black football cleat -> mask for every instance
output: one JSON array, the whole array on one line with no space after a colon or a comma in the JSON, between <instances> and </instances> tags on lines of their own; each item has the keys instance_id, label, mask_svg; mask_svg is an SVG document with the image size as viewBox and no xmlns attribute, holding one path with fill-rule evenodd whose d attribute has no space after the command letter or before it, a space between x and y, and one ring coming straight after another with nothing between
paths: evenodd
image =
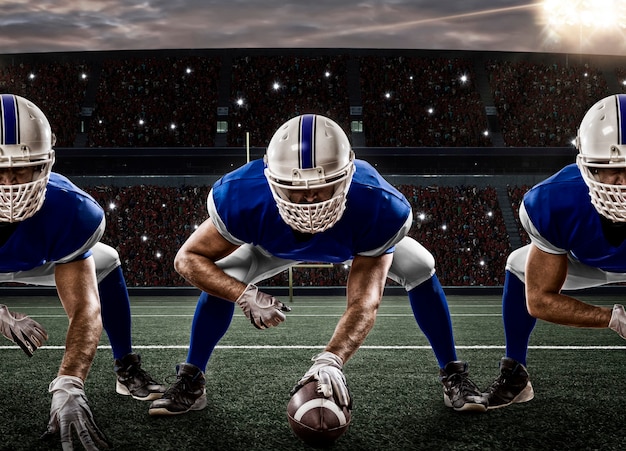
<instances>
[{"instance_id":1,"label":"black football cleat","mask_svg":"<svg viewBox=\"0 0 626 451\"><path fill-rule=\"evenodd\" d=\"M500 362L500 374L487 390L485 394L488 398L489 404L489 409L494 409L504 407L514 403L520 403L529 401L534 398L534 391L530 381L528 372L524 365L511 358L503 357Z\"/></svg>"},{"instance_id":2,"label":"black football cleat","mask_svg":"<svg viewBox=\"0 0 626 451\"><path fill-rule=\"evenodd\" d=\"M483 412L487 411L488 402L486 397L468 377L468 363L461 361L451 361L442 369L440 369L440 379L444 388L444 404L448 407L452 408L456 411L465 412Z\"/></svg>"},{"instance_id":3,"label":"black football cleat","mask_svg":"<svg viewBox=\"0 0 626 451\"><path fill-rule=\"evenodd\" d=\"M177 368L177 380L166 391L161 398L152 402L149 409L149 414L154 416L175 415L183 414L192 410L201 410L205 408L207 403L205 385L206 381L203 373L199 368L194 365L186 363L181 363Z\"/></svg>"},{"instance_id":4,"label":"black football cleat","mask_svg":"<svg viewBox=\"0 0 626 451\"><path fill-rule=\"evenodd\" d=\"M129 353L121 359L116 359L114 363L114 369L117 375L116 388L116 393L124 395L131 396L135 399L142 400L154 400L160 398L165 391L166 387L155 381L146 371L141 368L141 359L139 355L134 353Z\"/></svg>"}]
</instances>

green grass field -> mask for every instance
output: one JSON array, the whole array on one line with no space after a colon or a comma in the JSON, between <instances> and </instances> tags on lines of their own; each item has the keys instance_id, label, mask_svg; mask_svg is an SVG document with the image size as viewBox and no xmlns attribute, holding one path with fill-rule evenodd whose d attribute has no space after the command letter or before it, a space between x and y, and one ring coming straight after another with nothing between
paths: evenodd
<instances>
[{"instance_id":1,"label":"green grass field","mask_svg":"<svg viewBox=\"0 0 626 451\"><path fill-rule=\"evenodd\" d=\"M355 403L350 429L332 448L338 450L493 450L573 449L626 450L624 434L626 396L623 385L626 357L626 343L612 331L576 329L539 322L531 340L528 365L536 395L533 401L481 414L461 414L444 407L436 360L427 342L414 321L406 297L390 296L384 298L375 328L345 370ZM310 366L310 357L323 348L344 308L344 300L337 297L296 297L286 322L276 328L260 331L253 328L238 309L232 326L214 354L207 371L207 393L209 404L205 410L168 418L149 417L147 404L116 394L111 351L104 335L85 389L97 423L116 450L308 450L292 433L285 417L290 388ZM47 385L55 376L62 355L67 319L56 297L5 297L2 301L12 309L29 314L47 327L51 339L30 360L8 340L0 341L1 374L0 393L0 450L60 449L60 443L39 441L47 423L50 401ZM176 363L184 361L196 297L132 297L134 345L143 358L144 366L158 380L173 380ZM504 348L499 296L448 296L460 359L469 360L473 380L483 389L495 378ZM588 301L611 305L620 299L608 297L603 300L587 297Z\"/></svg>"}]
</instances>

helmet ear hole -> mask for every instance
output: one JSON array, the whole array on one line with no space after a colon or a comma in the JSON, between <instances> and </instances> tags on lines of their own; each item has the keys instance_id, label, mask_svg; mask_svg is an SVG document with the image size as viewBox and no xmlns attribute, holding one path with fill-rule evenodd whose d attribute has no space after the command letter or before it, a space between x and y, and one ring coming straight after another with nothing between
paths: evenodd
<instances>
[{"instance_id":1,"label":"helmet ear hole","mask_svg":"<svg viewBox=\"0 0 626 451\"><path fill-rule=\"evenodd\" d=\"M279 128L270 141L264 160L266 165L265 174L280 214L284 221L295 230L305 233L317 233L332 227L341 217L345 208L346 196L354 171L354 156L347 136L338 124L330 119L319 115L307 114L292 118ZM320 189L333 186L333 196L329 200L312 204L298 204L290 201L288 190L301 190Z\"/></svg>"}]
</instances>

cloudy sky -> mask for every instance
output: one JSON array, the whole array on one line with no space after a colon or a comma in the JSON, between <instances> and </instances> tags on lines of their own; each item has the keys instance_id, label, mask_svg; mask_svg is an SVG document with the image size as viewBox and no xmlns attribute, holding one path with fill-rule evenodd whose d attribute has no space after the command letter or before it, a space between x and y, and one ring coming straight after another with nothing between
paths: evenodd
<instances>
[{"instance_id":1,"label":"cloudy sky","mask_svg":"<svg viewBox=\"0 0 626 451\"><path fill-rule=\"evenodd\" d=\"M626 53L626 28L609 24L617 17L626 22L626 0L537 0L533 1L505 0L301 0L150 0L143 1L99 0L90 1L75 0L0 0L0 54L40 52L186 48L267 48L271 47L322 48L401 48L586 53L614 55ZM551 17L571 24L560 27L548 23L545 4L553 6ZM604 24L602 31L594 30L586 24L599 21ZM577 6L595 11L571 12ZM562 10L560 4L568 4L568 10ZM575 20L583 17L584 26ZM604 11L611 6L618 11Z\"/></svg>"}]
</instances>

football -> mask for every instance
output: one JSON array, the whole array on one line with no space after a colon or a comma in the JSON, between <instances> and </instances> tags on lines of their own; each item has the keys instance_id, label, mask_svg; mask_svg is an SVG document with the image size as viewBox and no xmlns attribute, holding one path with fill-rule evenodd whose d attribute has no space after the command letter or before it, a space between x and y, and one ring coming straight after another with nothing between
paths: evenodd
<instances>
[{"instance_id":1,"label":"football","mask_svg":"<svg viewBox=\"0 0 626 451\"><path fill-rule=\"evenodd\" d=\"M341 407L335 403L334 398L327 398L318 390L318 381L311 381L299 389L291 398L287 406L287 415L290 426L295 435L308 445L315 447L326 447L331 445L342 435L347 431L351 420L351 410L346 407Z\"/></svg>"}]
</instances>

